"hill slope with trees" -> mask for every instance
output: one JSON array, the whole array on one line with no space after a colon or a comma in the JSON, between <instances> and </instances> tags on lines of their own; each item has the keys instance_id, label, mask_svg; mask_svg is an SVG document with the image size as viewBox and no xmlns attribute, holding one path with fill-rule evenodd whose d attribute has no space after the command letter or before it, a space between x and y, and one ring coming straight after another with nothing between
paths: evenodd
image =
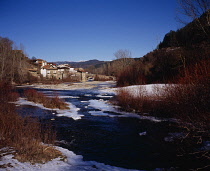
<instances>
[{"instance_id":1,"label":"hill slope with trees","mask_svg":"<svg viewBox=\"0 0 210 171\"><path fill-rule=\"evenodd\" d=\"M28 75L29 61L29 60L24 53L23 50L20 50L16 48L14 48L14 42L7 38L0 37L0 81L8 82L23 83L27 81L30 76Z\"/></svg>"},{"instance_id":2,"label":"hill slope with trees","mask_svg":"<svg viewBox=\"0 0 210 171\"><path fill-rule=\"evenodd\" d=\"M171 31L165 35L163 41L159 44L157 49L145 55L138 61L129 66L119 75L117 85L122 86L137 84L154 83L161 83L176 82L178 77L183 76L186 68L193 67L201 61L209 60L210 56L210 25L208 24L206 19L209 15L210 11L208 11L199 18L199 22L202 26L198 25L198 21L194 20L188 24L184 27L176 31Z\"/></svg>"}]
</instances>

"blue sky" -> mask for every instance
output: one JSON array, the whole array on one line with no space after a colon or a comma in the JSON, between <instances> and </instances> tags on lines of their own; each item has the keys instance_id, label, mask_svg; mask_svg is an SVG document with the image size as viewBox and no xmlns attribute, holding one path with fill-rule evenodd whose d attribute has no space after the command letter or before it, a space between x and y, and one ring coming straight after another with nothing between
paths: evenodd
<instances>
[{"instance_id":1,"label":"blue sky","mask_svg":"<svg viewBox=\"0 0 210 171\"><path fill-rule=\"evenodd\" d=\"M165 34L171 30L177 30L181 25L175 21L177 5L176 0L0 0L0 37L7 37L15 42L18 47L20 43L24 45L24 49L28 57L34 57L44 59L48 61L56 61L60 60L71 61L75 61L95 59L104 60L113 60L115 52L120 49L127 49L131 51L133 57L140 57L155 49L157 45L163 38Z\"/></svg>"}]
</instances>

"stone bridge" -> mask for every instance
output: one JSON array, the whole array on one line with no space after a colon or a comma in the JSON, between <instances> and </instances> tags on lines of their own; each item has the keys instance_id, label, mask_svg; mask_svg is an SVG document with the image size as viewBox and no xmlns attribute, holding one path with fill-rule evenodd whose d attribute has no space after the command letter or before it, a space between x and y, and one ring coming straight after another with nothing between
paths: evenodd
<instances>
[{"instance_id":1,"label":"stone bridge","mask_svg":"<svg viewBox=\"0 0 210 171\"><path fill-rule=\"evenodd\" d=\"M112 81L116 80L116 78L112 76L101 75L99 74L94 74L83 72L80 72L76 74L80 74L78 76L80 77L80 81L87 81L91 80L92 82L92 80L99 81L108 81L108 80Z\"/></svg>"},{"instance_id":2,"label":"stone bridge","mask_svg":"<svg viewBox=\"0 0 210 171\"><path fill-rule=\"evenodd\" d=\"M94 80L98 81L96 80L101 81L99 80L103 81L104 79L104 81L109 80L113 81L117 79L113 76L109 76L97 74L93 74L87 73L86 76L86 80Z\"/></svg>"}]
</instances>

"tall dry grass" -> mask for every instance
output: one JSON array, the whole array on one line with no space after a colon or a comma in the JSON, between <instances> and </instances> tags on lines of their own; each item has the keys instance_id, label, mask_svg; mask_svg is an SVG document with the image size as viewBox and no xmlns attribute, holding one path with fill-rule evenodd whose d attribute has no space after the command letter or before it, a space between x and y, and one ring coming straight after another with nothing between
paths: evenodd
<instances>
[{"instance_id":1,"label":"tall dry grass","mask_svg":"<svg viewBox=\"0 0 210 171\"><path fill-rule=\"evenodd\" d=\"M206 60L203 60L195 65L189 67L184 71L183 76L179 78L179 83L180 84L168 87L164 90L165 92L164 100L170 107L170 112L174 114L174 116L180 120L180 126L185 130L186 136L182 139L177 142L180 143L179 153L180 159L192 158L194 161L199 160L199 164L195 166L192 170L209 170L210 167L209 162L210 156L210 152L208 149L204 150L201 150L206 141L209 141L210 133L210 59Z\"/></svg>"},{"instance_id":2,"label":"tall dry grass","mask_svg":"<svg viewBox=\"0 0 210 171\"><path fill-rule=\"evenodd\" d=\"M173 117L179 120L178 125L184 131L185 135L182 139L178 139L174 142L178 144L177 154L180 158L180 168L186 168L182 170L186 170L202 170L209 170L210 151L203 147L204 142L209 142L210 138L210 60L205 60L198 63L185 69L182 75L177 80L177 84L169 84L163 88L156 87L155 93L151 95L145 94L145 92L141 89L136 92L132 94L124 88L118 91L117 98L118 103L122 108L130 111L134 110L140 113L148 113L152 115L160 116L165 117ZM189 159L193 159L194 163L193 167Z\"/></svg>"},{"instance_id":3,"label":"tall dry grass","mask_svg":"<svg viewBox=\"0 0 210 171\"><path fill-rule=\"evenodd\" d=\"M185 70L182 77L181 76L176 80L178 80L177 84L169 84L163 88L156 87L154 93L150 95L145 94L144 90L140 89L133 95L126 91L126 89L120 89L117 94L117 98L118 104L127 110L134 110L142 113L147 112L167 117L169 116L178 118L184 121L198 123L209 126L210 112L210 60L204 60L206 61L201 61L195 65L191 66Z\"/></svg>"},{"instance_id":4,"label":"tall dry grass","mask_svg":"<svg viewBox=\"0 0 210 171\"><path fill-rule=\"evenodd\" d=\"M29 161L32 163L40 162L42 163L50 160L54 158L63 155L50 145L44 145L43 143L49 144L53 144L55 140L56 136L55 132L50 125L42 126L37 119L33 119L29 117L23 118L16 113L14 104L9 103L11 100L15 101L17 97L17 93L13 92L10 85L6 83L0 83L0 141L0 148L5 147L13 147L15 151L15 156L18 160L23 161Z\"/></svg>"},{"instance_id":5,"label":"tall dry grass","mask_svg":"<svg viewBox=\"0 0 210 171\"><path fill-rule=\"evenodd\" d=\"M179 78L179 80L178 85L171 86L165 89L165 98L164 100L169 104L176 115L176 117L180 118L181 120L185 120L185 121L205 124L209 125L210 113L210 60L203 60L193 66L191 66L185 70L183 76Z\"/></svg>"},{"instance_id":6,"label":"tall dry grass","mask_svg":"<svg viewBox=\"0 0 210 171\"><path fill-rule=\"evenodd\" d=\"M111 77L101 75L97 75L97 73L94 79L94 81L112 81L114 79Z\"/></svg>"},{"instance_id":7,"label":"tall dry grass","mask_svg":"<svg viewBox=\"0 0 210 171\"><path fill-rule=\"evenodd\" d=\"M138 87L140 88L135 88L135 90L128 91L128 90L124 88L120 88L117 92L116 100L117 100L118 105L122 107L122 109L128 111L132 111L137 112L142 114L145 113L149 112L151 109L151 102L154 100L149 96L147 95L146 90L142 87Z\"/></svg>"},{"instance_id":8,"label":"tall dry grass","mask_svg":"<svg viewBox=\"0 0 210 171\"><path fill-rule=\"evenodd\" d=\"M37 91L33 89L29 89L24 91L24 96L30 101L37 103L43 104L44 107L51 108L65 109L69 109L68 104L67 104L63 101L57 96L51 98L44 95L44 94Z\"/></svg>"}]
</instances>

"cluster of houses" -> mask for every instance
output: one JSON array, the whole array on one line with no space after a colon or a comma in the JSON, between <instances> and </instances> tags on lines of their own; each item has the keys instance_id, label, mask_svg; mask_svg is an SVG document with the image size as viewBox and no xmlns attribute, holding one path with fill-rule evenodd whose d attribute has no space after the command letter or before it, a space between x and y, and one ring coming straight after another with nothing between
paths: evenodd
<instances>
[{"instance_id":1,"label":"cluster of houses","mask_svg":"<svg viewBox=\"0 0 210 171\"><path fill-rule=\"evenodd\" d=\"M41 59L35 59L37 60L32 60L32 66L34 66L30 68L29 71L31 74L32 75L39 78L50 79L62 79L70 78L73 80L82 81L86 81L86 75L87 73L81 68L72 68L67 64L65 64L57 65L53 63L49 63Z\"/></svg>"}]
</instances>

